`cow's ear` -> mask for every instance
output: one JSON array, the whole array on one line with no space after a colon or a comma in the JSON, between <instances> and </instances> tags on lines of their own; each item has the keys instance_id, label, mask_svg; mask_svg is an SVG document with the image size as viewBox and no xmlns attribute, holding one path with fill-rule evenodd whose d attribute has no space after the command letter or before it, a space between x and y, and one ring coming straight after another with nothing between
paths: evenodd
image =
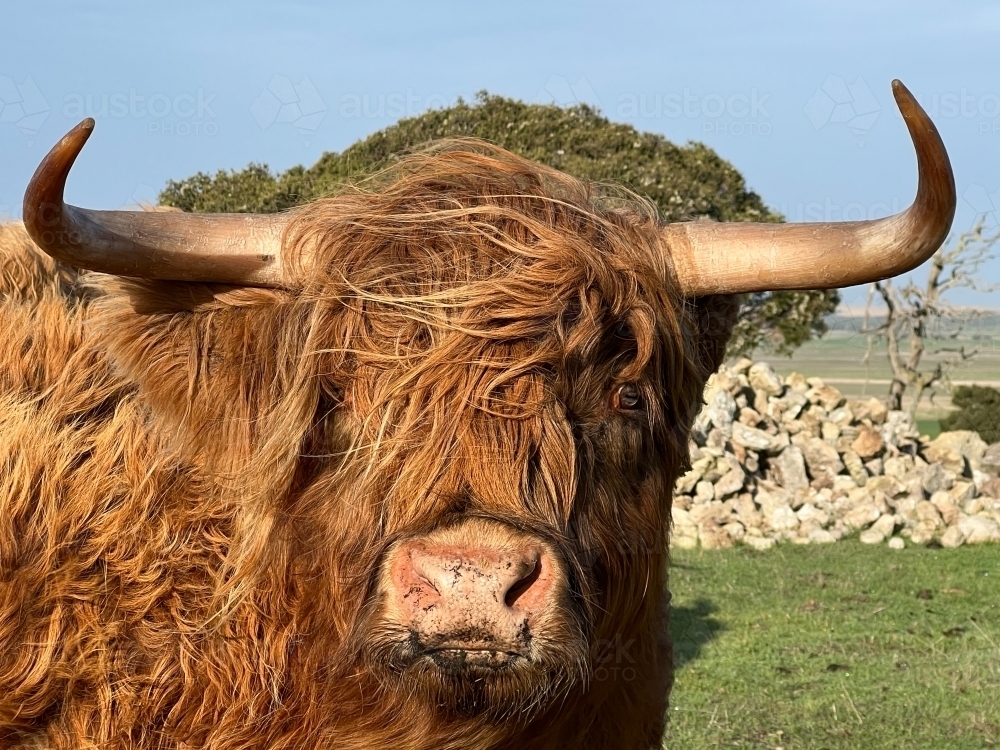
<instances>
[{"instance_id":1,"label":"cow's ear","mask_svg":"<svg viewBox=\"0 0 1000 750\"><path fill-rule=\"evenodd\" d=\"M97 283L103 293L93 304L89 328L94 339L107 353L122 375L136 385L138 396L148 408L153 429L176 446L185 459L214 472L237 475L250 465L256 452L280 428L287 445L297 445L302 436L289 434L297 429L296 417L301 416L303 435L310 429L310 416L304 413L314 406L317 379L299 371L315 358L302 356L308 326L291 296L280 291L165 282L139 282L103 277Z\"/></svg>"}]
</instances>

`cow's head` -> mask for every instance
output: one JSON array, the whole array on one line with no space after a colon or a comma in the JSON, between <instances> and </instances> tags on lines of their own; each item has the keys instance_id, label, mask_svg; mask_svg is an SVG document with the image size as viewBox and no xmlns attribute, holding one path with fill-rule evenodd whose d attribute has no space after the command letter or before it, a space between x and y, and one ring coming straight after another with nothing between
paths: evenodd
<instances>
[{"instance_id":1,"label":"cow's head","mask_svg":"<svg viewBox=\"0 0 1000 750\"><path fill-rule=\"evenodd\" d=\"M835 224L660 224L644 202L625 193L600 195L573 178L478 142L454 143L412 156L370 184L277 216L88 212L62 203L66 175L94 125L84 122L57 145L39 168L25 198L24 220L36 243L60 261L124 278L103 278L93 320L118 364L139 386L158 424L191 464L245 501L234 541L232 568L284 579L295 632L312 643L310 658L346 685L370 675L384 694L417 698L450 713L507 715L543 710L575 691L605 689L592 681L602 644L636 641L626 666L654 664L671 486L686 460L686 434L705 380L720 362L740 292L845 286L897 274L922 262L941 244L955 210L954 182L938 133L910 94L896 82L896 96L917 150L920 178L915 204L902 214L876 221Z\"/></svg>"}]
</instances>

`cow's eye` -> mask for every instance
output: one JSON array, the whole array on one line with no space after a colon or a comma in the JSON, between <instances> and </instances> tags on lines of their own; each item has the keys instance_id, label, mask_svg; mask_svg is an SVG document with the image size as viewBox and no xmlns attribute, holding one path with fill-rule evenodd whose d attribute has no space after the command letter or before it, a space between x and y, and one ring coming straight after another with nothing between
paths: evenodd
<instances>
[{"instance_id":1,"label":"cow's eye","mask_svg":"<svg viewBox=\"0 0 1000 750\"><path fill-rule=\"evenodd\" d=\"M642 398L638 387L633 383L626 383L619 386L615 391L612 397L612 407L618 410L635 410L642 407Z\"/></svg>"}]
</instances>

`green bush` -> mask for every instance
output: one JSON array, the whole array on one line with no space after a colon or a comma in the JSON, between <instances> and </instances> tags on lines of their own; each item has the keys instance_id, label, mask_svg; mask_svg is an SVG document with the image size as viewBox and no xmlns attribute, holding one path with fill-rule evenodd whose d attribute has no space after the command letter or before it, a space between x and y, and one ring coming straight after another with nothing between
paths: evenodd
<instances>
[{"instance_id":1,"label":"green bush","mask_svg":"<svg viewBox=\"0 0 1000 750\"><path fill-rule=\"evenodd\" d=\"M958 410L940 420L941 430L971 430L977 432L984 441L991 443L1000 441L1000 390L990 387L974 385L970 386L957 386L952 393L952 401Z\"/></svg>"},{"instance_id":2,"label":"green bush","mask_svg":"<svg viewBox=\"0 0 1000 750\"><path fill-rule=\"evenodd\" d=\"M218 172L213 176L201 173L180 181L168 181L159 202L191 212L273 212L290 208L336 191L338 186L384 167L404 153L438 138L473 137L487 140L523 156L584 179L623 184L654 201L665 221L681 221L708 218L719 221L779 222L783 218L769 210L760 197L746 188L744 179L735 168L702 143L677 146L659 134L643 133L628 125L611 122L592 107L531 104L481 92L471 104L460 100L456 105L403 120L356 143L339 153L325 153L313 167L296 166L282 174L273 174L266 165L252 164L242 171ZM733 353L742 353L762 346L786 353L812 337L825 332L824 317L834 310L840 298L835 290L750 295L733 340Z\"/></svg>"}]
</instances>

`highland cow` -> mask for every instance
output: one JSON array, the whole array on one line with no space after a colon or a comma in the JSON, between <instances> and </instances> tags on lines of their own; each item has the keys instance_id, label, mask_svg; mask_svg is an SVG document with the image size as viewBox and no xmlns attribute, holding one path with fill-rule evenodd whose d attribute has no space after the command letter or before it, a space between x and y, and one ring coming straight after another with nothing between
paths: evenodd
<instances>
[{"instance_id":1,"label":"highland cow","mask_svg":"<svg viewBox=\"0 0 1000 750\"><path fill-rule=\"evenodd\" d=\"M94 126L80 124L43 160L25 196L24 225L3 228L0 293L0 743L11 748L455 748L659 748L672 674L665 570L672 484L687 461L687 432L707 377L719 365L742 291L840 286L898 273L924 260L941 242L954 210L954 183L938 134L908 92L897 84L896 95L919 154L920 186L913 207L887 220L832 225L660 224L652 207L630 194L599 189L481 142L449 142L412 155L378 178L280 216L99 212L63 204L67 172Z\"/></svg>"}]
</instances>

